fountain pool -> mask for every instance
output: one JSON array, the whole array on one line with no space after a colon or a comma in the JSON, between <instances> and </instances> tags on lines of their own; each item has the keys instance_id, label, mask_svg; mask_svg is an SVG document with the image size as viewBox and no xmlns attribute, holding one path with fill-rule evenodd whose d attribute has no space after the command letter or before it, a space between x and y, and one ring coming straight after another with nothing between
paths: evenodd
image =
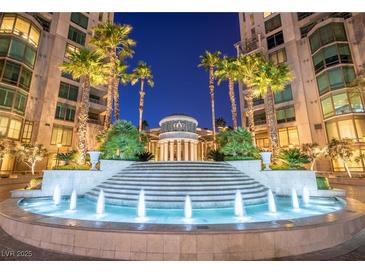
<instances>
[{"instance_id":1,"label":"fountain pool","mask_svg":"<svg viewBox=\"0 0 365 274\"><path fill-rule=\"evenodd\" d=\"M136 207L119 206L115 205L105 204L105 212L101 215L96 213L96 203L85 198L78 198L77 203L77 210L69 211L70 198L62 198L58 205L55 205L52 199L46 198L32 198L24 199L19 202L19 206L26 211L32 213L60 218L75 219L95 221L111 222L132 223L171 224L186 224L184 208L178 209L156 209L146 207L143 222L138 215L138 211ZM277 212L269 212L267 203L255 205L245 205L244 208L246 218L242 219L235 217L235 207L219 208L194 209L194 202L192 199L192 217L189 221L190 224L230 224L246 222L250 223L294 219L320 215L334 212L342 209L346 205L343 201L336 198L314 198L313 196L307 205L299 198L300 209L293 209L291 197L281 196L275 197Z\"/></svg>"}]
</instances>

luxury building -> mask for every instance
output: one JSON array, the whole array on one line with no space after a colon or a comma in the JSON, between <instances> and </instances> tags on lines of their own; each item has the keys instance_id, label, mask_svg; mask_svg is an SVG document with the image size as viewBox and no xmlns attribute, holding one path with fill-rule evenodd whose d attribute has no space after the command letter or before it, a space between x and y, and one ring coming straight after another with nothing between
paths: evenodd
<instances>
[{"instance_id":1,"label":"luxury building","mask_svg":"<svg viewBox=\"0 0 365 274\"><path fill-rule=\"evenodd\" d=\"M92 34L91 29L100 22L113 20L114 13L0 13L0 137L22 142L30 142L44 145L52 154L44 165L52 166L54 159L54 153L58 151L66 151L76 147L77 118L81 96L79 89L79 82L69 75L60 73L59 65L67 59L70 53L88 45L89 40ZM96 142L94 137L101 128L106 108L105 103L106 87L99 87L91 89L88 133L90 137L88 143L91 149ZM0 171L14 170L14 158L8 156L0 165ZM42 168L42 164L37 167Z\"/></svg>"},{"instance_id":2,"label":"luxury building","mask_svg":"<svg viewBox=\"0 0 365 274\"><path fill-rule=\"evenodd\" d=\"M322 146L326 145L331 138L352 138L356 144L354 148L355 154L365 153L365 131L364 90L354 90L351 85L357 76L363 69L365 65L365 57L363 53L365 49L365 13L272 13L240 13L240 25L241 41L236 44L237 53L249 54L256 52L261 52L276 64L287 63L296 78L283 91L275 94L276 117L281 147L296 146L305 143L317 143ZM269 141L266 124L265 107L265 98L256 98L254 102L254 117L256 129L256 144L261 147L269 147ZM344 170L342 162L318 161L317 170L329 170L340 171ZM242 123L246 126L245 86L240 85L240 100ZM364 162L351 162L351 170L356 171L364 171Z\"/></svg>"},{"instance_id":3,"label":"luxury building","mask_svg":"<svg viewBox=\"0 0 365 274\"><path fill-rule=\"evenodd\" d=\"M146 149L154 155L156 161L200 161L207 160L209 150L213 148L213 131L206 129L198 128L198 122L195 118L182 114L175 114L163 118L159 123L160 128L155 128L147 130L148 142Z\"/></svg>"}]
</instances>

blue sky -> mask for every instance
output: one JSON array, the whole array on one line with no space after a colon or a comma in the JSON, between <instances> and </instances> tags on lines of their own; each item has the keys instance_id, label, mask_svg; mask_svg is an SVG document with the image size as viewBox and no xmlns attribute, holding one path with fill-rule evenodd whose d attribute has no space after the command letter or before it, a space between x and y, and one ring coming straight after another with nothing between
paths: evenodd
<instances>
[{"instance_id":1,"label":"blue sky","mask_svg":"<svg viewBox=\"0 0 365 274\"><path fill-rule=\"evenodd\" d=\"M199 126L211 128L210 96L208 86L208 73L198 67L199 57L205 50L214 51L219 50L225 54L234 56L236 52L233 44L239 40L239 22L237 13L115 13L115 22L130 24L134 28L130 38L136 39L135 56L128 61L131 70L136 66L139 60L145 61L152 67L155 83L154 88L146 87L144 117L151 127L157 127L160 119L167 115L174 113L184 113L194 116L199 122ZM120 86L120 105L121 119L131 120L137 126L138 120L139 85L131 86ZM231 119L230 104L228 94L228 84L224 81L216 90L216 117L222 116L231 125ZM239 99L236 86L237 104Z\"/></svg>"}]
</instances>

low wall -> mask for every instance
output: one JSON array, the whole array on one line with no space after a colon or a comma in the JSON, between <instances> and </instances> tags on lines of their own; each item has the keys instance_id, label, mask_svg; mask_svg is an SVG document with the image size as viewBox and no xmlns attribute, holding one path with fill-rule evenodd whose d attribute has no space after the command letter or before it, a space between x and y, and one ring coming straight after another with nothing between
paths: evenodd
<instances>
[{"instance_id":1,"label":"low wall","mask_svg":"<svg viewBox=\"0 0 365 274\"><path fill-rule=\"evenodd\" d=\"M261 170L261 160L247 160L243 161L228 161L228 163L249 176L254 179L281 195L288 195L291 193L291 189L294 188L299 193L301 193L304 186L306 186L312 196L318 195L317 189L316 176L314 171L306 170Z\"/></svg>"},{"instance_id":2,"label":"low wall","mask_svg":"<svg viewBox=\"0 0 365 274\"><path fill-rule=\"evenodd\" d=\"M45 170L44 172L41 190L18 190L12 192L12 197L33 197L52 196L56 185L60 185L62 195L70 195L74 188L79 195L82 195L94 187L98 185L118 172L133 163L132 161L103 160L102 160L100 162L100 170L93 171L91 170Z\"/></svg>"}]
</instances>

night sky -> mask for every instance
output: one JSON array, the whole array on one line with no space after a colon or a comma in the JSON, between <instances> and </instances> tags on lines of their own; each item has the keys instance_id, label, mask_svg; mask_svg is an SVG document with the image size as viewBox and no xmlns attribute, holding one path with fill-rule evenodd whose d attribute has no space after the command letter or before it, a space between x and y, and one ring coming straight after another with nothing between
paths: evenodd
<instances>
[{"instance_id":1,"label":"night sky","mask_svg":"<svg viewBox=\"0 0 365 274\"><path fill-rule=\"evenodd\" d=\"M131 36L137 43L133 59L127 60L131 70L136 66L139 60L143 60L152 67L155 84L154 88L146 87L145 104L143 118L147 120L151 128L157 127L160 119L172 113L182 113L190 115L197 119L200 127L211 128L211 121L210 98L208 86L208 74L203 68L198 68L199 56L203 54L205 50L214 51L219 50L227 55L234 56L236 51L233 45L239 40L239 22L237 13L115 13L115 22L130 24L134 28ZM134 86L120 86L120 112L121 119L131 120L136 126L138 122L139 83ZM220 86L216 88L216 117L222 116L231 125L231 116L227 82L222 82ZM238 92L236 86L237 104L239 103Z\"/></svg>"}]
</instances>

